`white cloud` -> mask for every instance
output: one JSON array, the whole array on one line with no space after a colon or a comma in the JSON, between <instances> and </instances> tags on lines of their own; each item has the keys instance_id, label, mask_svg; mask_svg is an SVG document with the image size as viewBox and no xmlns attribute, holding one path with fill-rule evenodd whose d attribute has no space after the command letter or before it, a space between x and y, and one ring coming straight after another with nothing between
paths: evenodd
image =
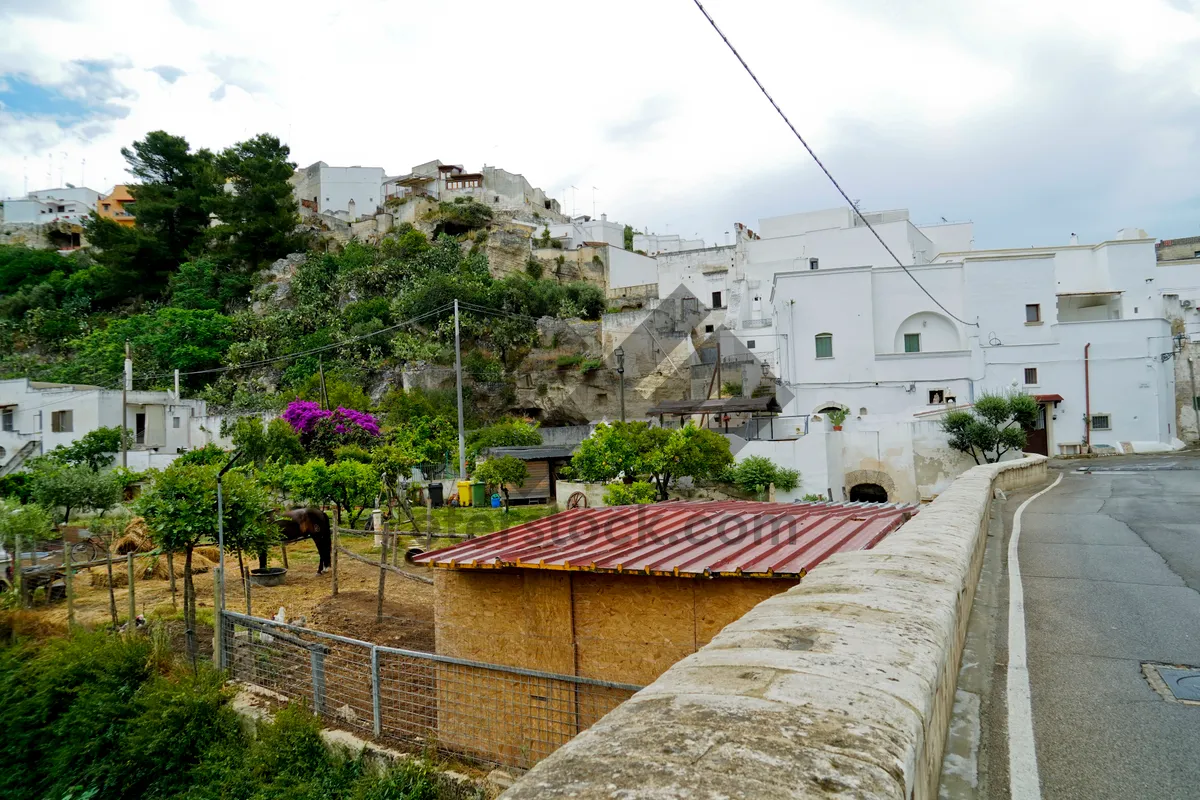
<instances>
[{"instance_id":1,"label":"white cloud","mask_svg":"<svg viewBox=\"0 0 1200 800\"><path fill-rule=\"evenodd\" d=\"M297 163L370 164L395 173L435 157L476 168L485 162L521 172L578 212L591 212L594 185L598 210L640 227L720 238L733 221L837 204L800 147L691 3L614 0L602 7L537 0L508 5L476 0L448 4L268 2L178 0L139 8L138 15L113 14L111 4L83 0L33 14L0 7L0 72L63 86L80 60L115 62L110 102L128 116L66 128L0 107L0 196L21 190L24 159L44 165L47 153L69 152L68 164L86 157L88 182L102 189L125 178L119 148L157 128L184 135L196 146L219 148L266 130L288 140ZM1071 180L1086 181L1089 207L1103 197L1103 215L1171 236L1186 232L1154 228L1183 220L1172 208L1200 204L1191 182L1178 179L1200 166L1189 118L1170 114L1172 104L1196 100L1200 63L1188 57L1200 41L1196 9L1164 0L1017 0L1003 5L930 0L918 4L871 0L852 5L829 0L785 2L709 0L708 8L814 147L868 207L912 205L916 213L999 220L995 238L1025 240L1027 230L1051 223L1080 230L1060 199L1076 189L1050 183L1055 158L1070 160ZM1123 104L1118 114L1103 108L1106 99Z\"/></svg>"}]
</instances>

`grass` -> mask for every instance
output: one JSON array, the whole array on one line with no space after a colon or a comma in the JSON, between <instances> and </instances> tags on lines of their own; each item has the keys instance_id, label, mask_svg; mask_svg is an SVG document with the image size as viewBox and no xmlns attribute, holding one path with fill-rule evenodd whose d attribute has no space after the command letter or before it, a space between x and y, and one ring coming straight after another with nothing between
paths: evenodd
<instances>
[{"instance_id":1,"label":"grass","mask_svg":"<svg viewBox=\"0 0 1200 800\"><path fill-rule=\"evenodd\" d=\"M584 356L577 354L572 354L568 355L562 355L557 358L555 362L557 368L562 369L579 366L584 360Z\"/></svg>"}]
</instances>

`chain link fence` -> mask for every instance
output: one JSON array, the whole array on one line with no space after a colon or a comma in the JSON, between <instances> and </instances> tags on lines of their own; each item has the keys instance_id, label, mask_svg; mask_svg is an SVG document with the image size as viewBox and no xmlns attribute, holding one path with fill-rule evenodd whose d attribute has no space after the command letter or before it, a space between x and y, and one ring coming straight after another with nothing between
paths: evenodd
<instances>
[{"instance_id":1,"label":"chain link fence","mask_svg":"<svg viewBox=\"0 0 1200 800\"><path fill-rule=\"evenodd\" d=\"M436 752L486 764L527 769L532 766L627 699L642 687L467 660L384 646L224 610L219 628L224 643L221 659L231 678L269 690L289 701L302 702L334 726L365 735L393 747L418 752Z\"/></svg>"}]
</instances>

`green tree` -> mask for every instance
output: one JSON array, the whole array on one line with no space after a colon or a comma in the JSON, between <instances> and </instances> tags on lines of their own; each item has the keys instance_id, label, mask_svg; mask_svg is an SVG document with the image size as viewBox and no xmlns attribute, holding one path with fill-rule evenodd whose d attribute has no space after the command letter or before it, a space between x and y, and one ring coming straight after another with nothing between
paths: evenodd
<instances>
[{"instance_id":1,"label":"green tree","mask_svg":"<svg viewBox=\"0 0 1200 800\"><path fill-rule=\"evenodd\" d=\"M998 462L1009 451L1024 448L1027 439L1026 430L1035 424L1038 414L1038 403L1030 396L1018 393L1004 394L985 393L976 400L971 410L950 411L941 419L941 427L948 437L948 443L954 449L971 455L977 464Z\"/></svg>"},{"instance_id":2,"label":"green tree","mask_svg":"<svg viewBox=\"0 0 1200 800\"><path fill-rule=\"evenodd\" d=\"M760 493L765 491L772 483L778 490L788 492L795 490L799 485L800 476L798 471L778 466L768 458L761 456L751 456L744 459L729 469L723 477L728 482L733 484L743 491L749 493Z\"/></svg>"},{"instance_id":3,"label":"green tree","mask_svg":"<svg viewBox=\"0 0 1200 800\"><path fill-rule=\"evenodd\" d=\"M295 231L299 218L290 180L297 166L289 160L290 149L275 136L264 133L226 149L215 158L217 168L232 190L219 193L214 197L211 208L220 222L209 234L219 250L224 250L243 271L253 272L290 253L302 249L303 242Z\"/></svg>"},{"instance_id":4,"label":"green tree","mask_svg":"<svg viewBox=\"0 0 1200 800\"><path fill-rule=\"evenodd\" d=\"M624 249L627 251L633 251L634 248L633 243L635 231L631 225L625 225L623 234L624 242Z\"/></svg>"},{"instance_id":5,"label":"green tree","mask_svg":"<svg viewBox=\"0 0 1200 800\"><path fill-rule=\"evenodd\" d=\"M111 465L114 455L122 449L122 429L118 426L112 427L101 427L88 432L69 445L61 445L46 453L48 457L59 462L72 465L85 465L95 473ZM132 435L128 428L124 430L124 440L127 447L132 445Z\"/></svg>"},{"instance_id":6,"label":"green tree","mask_svg":"<svg viewBox=\"0 0 1200 800\"><path fill-rule=\"evenodd\" d=\"M350 460L336 462L329 466L322 459L313 459L303 464L288 465L284 470L283 484L291 496L313 503L335 505L339 522L345 510L351 527L355 526L368 505L372 505L383 489L380 475L373 465Z\"/></svg>"},{"instance_id":7,"label":"green tree","mask_svg":"<svg viewBox=\"0 0 1200 800\"><path fill-rule=\"evenodd\" d=\"M478 466L475 473L475 479L483 482L489 486L499 488L503 494L505 510L509 508L509 497L510 487L519 488L523 486L528 476L528 469L525 462L515 457L506 455L498 458L489 458Z\"/></svg>"},{"instance_id":8,"label":"green tree","mask_svg":"<svg viewBox=\"0 0 1200 800\"><path fill-rule=\"evenodd\" d=\"M689 424L682 428L672 430L664 446L655 448L643 454L642 459L643 469L651 475L658 489L660 500L668 500L668 488L677 477L686 476L701 480L716 480L733 461L728 439L714 431Z\"/></svg>"},{"instance_id":9,"label":"green tree","mask_svg":"<svg viewBox=\"0 0 1200 800\"><path fill-rule=\"evenodd\" d=\"M233 301L242 298L247 288L242 281L231 281L213 258L201 257L182 263L169 280L169 293L171 305L183 309L221 311Z\"/></svg>"},{"instance_id":10,"label":"green tree","mask_svg":"<svg viewBox=\"0 0 1200 800\"><path fill-rule=\"evenodd\" d=\"M536 423L520 419L507 419L481 429L470 432L466 438L467 452L469 459L474 459L483 450L494 447L537 446L543 442Z\"/></svg>"},{"instance_id":11,"label":"green tree","mask_svg":"<svg viewBox=\"0 0 1200 800\"><path fill-rule=\"evenodd\" d=\"M192 567L193 550L201 543L217 543L217 508L216 487L219 466L180 464L178 460L156 477L152 485L136 500L134 507L144 518L156 545L169 552L184 554L184 603L185 625L188 631L196 631L196 606ZM266 493L254 479L239 469L228 471L222 479L224 539L227 548L256 552L278 542L278 528L269 521L270 506ZM194 635L188 635L188 655L194 660L196 652Z\"/></svg>"},{"instance_id":12,"label":"green tree","mask_svg":"<svg viewBox=\"0 0 1200 800\"><path fill-rule=\"evenodd\" d=\"M121 485L111 472L95 472L87 465L68 465L46 456L35 460L31 466L31 496L34 501L53 512L62 509L64 523L69 523L72 511L96 510L102 513L120 501Z\"/></svg>"},{"instance_id":13,"label":"green tree","mask_svg":"<svg viewBox=\"0 0 1200 800\"><path fill-rule=\"evenodd\" d=\"M47 538L53 527L53 517L49 511L37 504L22 504L13 500L0 500L0 544L11 552L17 537L20 537L24 545L32 547L34 542Z\"/></svg>"},{"instance_id":14,"label":"green tree","mask_svg":"<svg viewBox=\"0 0 1200 800\"><path fill-rule=\"evenodd\" d=\"M232 426L231 436L234 447L245 461L260 466L269 461L284 465L304 462L304 451L299 436L287 422L279 418L274 418L264 424L264 420L258 416L245 416L237 419Z\"/></svg>"},{"instance_id":15,"label":"green tree","mask_svg":"<svg viewBox=\"0 0 1200 800\"><path fill-rule=\"evenodd\" d=\"M224 466L231 454L215 443L211 443L189 450L181 454L174 463L192 466Z\"/></svg>"},{"instance_id":16,"label":"green tree","mask_svg":"<svg viewBox=\"0 0 1200 800\"><path fill-rule=\"evenodd\" d=\"M630 484L618 483L610 484L605 487L603 498L605 505L612 506L650 504L657 500L658 494L656 487L651 483L643 481L636 481Z\"/></svg>"},{"instance_id":17,"label":"green tree","mask_svg":"<svg viewBox=\"0 0 1200 800\"><path fill-rule=\"evenodd\" d=\"M61 368L60 377L71 382L91 383L110 386L118 383L123 371L125 342L129 341L133 349L136 379L141 379L141 385L168 387L174 368L186 372L218 367L233 340L232 320L214 311L180 309L167 307L148 313L114 319L105 327L94 331L77 341L74 358ZM202 384L207 376L184 377L193 386Z\"/></svg>"}]
</instances>

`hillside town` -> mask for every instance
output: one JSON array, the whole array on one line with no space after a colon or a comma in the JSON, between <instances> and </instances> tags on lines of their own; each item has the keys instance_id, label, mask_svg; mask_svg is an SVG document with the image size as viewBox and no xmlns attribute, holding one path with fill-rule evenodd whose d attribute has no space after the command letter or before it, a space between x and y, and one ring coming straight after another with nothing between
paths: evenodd
<instances>
[{"instance_id":1,"label":"hillside town","mask_svg":"<svg viewBox=\"0 0 1200 800\"><path fill-rule=\"evenodd\" d=\"M921 4L700 0L679 4L239 4L173 2L125 8L84 0L0 9L0 444L0 798L196 800L830 800L1189 800L1200 795L1200 490L1200 241L1195 108L1200 7L1176 0L1125 4Z\"/></svg>"},{"instance_id":2,"label":"hillside town","mask_svg":"<svg viewBox=\"0 0 1200 800\"><path fill-rule=\"evenodd\" d=\"M1200 330L1200 245L1192 238L1157 239L1138 227L1122 228L1106 241L1086 243L1068 231L1058 245L977 250L971 222L914 223L906 209L864 212L851 208L807 210L732 226L733 241L715 244L641 231L608 217L572 216L522 175L487 165L477 172L434 160L395 176L380 168L309 165L291 178L300 224L334 246L354 241L377 244L400 224L421 224L440 203L470 200L492 210L484 252L494 277L525 272L534 263L561 282L588 282L604 292L608 309L587 332L589 352L606 367L594 379L576 386L553 373L548 391L535 393L531 374L517 375L516 411L542 423L543 437L570 452L599 424L620 418L666 425L705 424L730 439L739 458L761 456L802 474L801 484L776 496L783 501L814 493L830 499L928 503L975 461L949 446L940 421L949 410L969 409L983 393L1022 392L1038 404L1024 451L1057 456L1169 452L1199 438L1192 341ZM0 383L0 475L16 471L25 459L73 442L96 428L121 424L120 390L15 378ZM125 462L141 468L165 466L182 452L214 443L229 446L221 413L173 391L139 391L126 397L125 424L135 435ZM9 241L87 246L80 223L90 213L131 226L137 213L130 187L120 184L107 193L76 187L40 190L4 203L4 232ZM618 408L617 351L621 351L625 417ZM749 410L743 400L765 397L775 401ZM284 272L295 267L285 258L270 273Z\"/></svg>"}]
</instances>

